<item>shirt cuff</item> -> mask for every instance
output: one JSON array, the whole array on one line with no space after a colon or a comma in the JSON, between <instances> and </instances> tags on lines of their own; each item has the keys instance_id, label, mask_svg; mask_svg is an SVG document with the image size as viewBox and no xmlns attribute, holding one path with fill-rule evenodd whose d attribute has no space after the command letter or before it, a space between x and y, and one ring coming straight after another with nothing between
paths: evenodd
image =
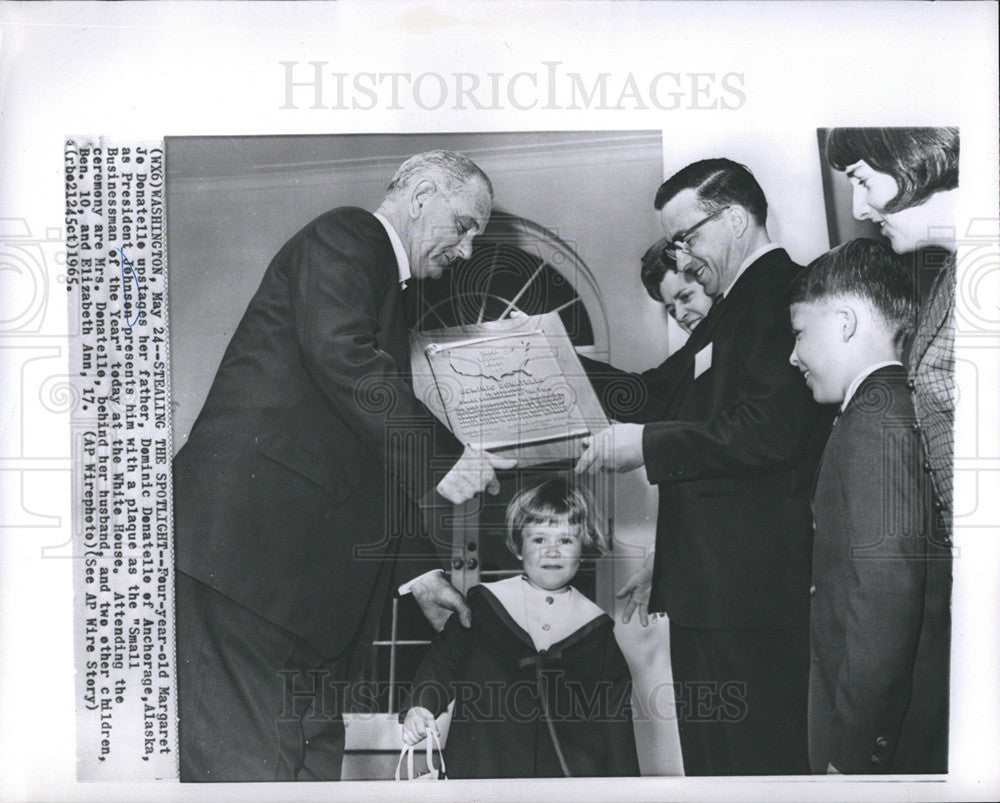
<instances>
[{"instance_id":1,"label":"shirt cuff","mask_svg":"<svg viewBox=\"0 0 1000 803\"><path fill-rule=\"evenodd\" d=\"M433 574L439 574L443 575L443 569L437 568L424 573L399 586L397 593L400 596L410 593L413 586L415 584L421 580Z\"/></svg>"}]
</instances>

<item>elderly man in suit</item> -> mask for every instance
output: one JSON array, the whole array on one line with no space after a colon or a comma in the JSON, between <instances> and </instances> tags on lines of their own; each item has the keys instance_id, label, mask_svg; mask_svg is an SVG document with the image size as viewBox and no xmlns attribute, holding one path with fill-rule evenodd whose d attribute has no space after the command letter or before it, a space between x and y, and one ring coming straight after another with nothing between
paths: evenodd
<instances>
[{"instance_id":1,"label":"elderly man in suit","mask_svg":"<svg viewBox=\"0 0 1000 803\"><path fill-rule=\"evenodd\" d=\"M618 594L628 598L622 620L627 622L637 609L644 625L651 610L668 614L678 723L685 770L687 775L796 774L809 772L806 730L811 521L808 495L827 426L820 408L812 401L787 359L792 344L785 290L800 269L766 231L767 201L749 169L728 159L709 159L687 166L661 185L654 202L681 269L694 275L716 302L679 352L678 378L660 405L661 419L643 424L619 423L594 436L576 469L629 471L644 465L648 479L660 488L655 551Z\"/></svg>"},{"instance_id":2,"label":"elderly man in suit","mask_svg":"<svg viewBox=\"0 0 1000 803\"><path fill-rule=\"evenodd\" d=\"M398 170L375 214L349 206L326 212L297 233L275 256L232 338L189 439L174 459L177 631L181 780L339 779L344 740L342 692L352 664L372 641L384 603L398 584L407 581L419 604L438 629L452 610L468 625L470 613L465 600L433 567L437 556L419 508L436 491L454 504L488 488L496 493L495 467L505 463L457 441L414 396L408 378L407 283L415 278L437 278L456 259L470 257L472 238L484 229L491 210L493 189L487 176L466 157L443 150L410 157Z\"/></svg>"}]
</instances>

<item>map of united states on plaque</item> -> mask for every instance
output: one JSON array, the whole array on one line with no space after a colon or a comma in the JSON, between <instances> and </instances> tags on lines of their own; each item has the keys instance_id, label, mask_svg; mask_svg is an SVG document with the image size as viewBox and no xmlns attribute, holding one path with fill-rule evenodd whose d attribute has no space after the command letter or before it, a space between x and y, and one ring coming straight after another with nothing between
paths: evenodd
<instances>
[{"instance_id":1,"label":"map of united states on plaque","mask_svg":"<svg viewBox=\"0 0 1000 803\"><path fill-rule=\"evenodd\" d=\"M414 383L420 396L461 441L494 450L577 439L607 423L557 313L549 314L461 326L414 334ZM421 378L420 370L424 365L428 369Z\"/></svg>"}]
</instances>

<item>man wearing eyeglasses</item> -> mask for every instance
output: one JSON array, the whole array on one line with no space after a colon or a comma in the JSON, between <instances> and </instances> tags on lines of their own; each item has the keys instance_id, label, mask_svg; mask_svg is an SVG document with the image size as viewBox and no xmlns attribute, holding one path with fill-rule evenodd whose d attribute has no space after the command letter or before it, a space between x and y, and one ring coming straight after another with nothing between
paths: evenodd
<instances>
[{"instance_id":1,"label":"man wearing eyeglasses","mask_svg":"<svg viewBox=\"0 0 1000 803\"><path fill-rule=\"evenodd\" d=\"M685 769L687 775L807 774L806 717L812 519L809 504L812 479L825 431L820 412L787 360L793 344L784 292L800 267L767 235L767 200L749 169L728 159L710 159L687 166L661 185L654 201L679 267L696 278L717 301L680 351L680 378L663 405L663 420L645 424L616 424L593 437L576 469L628 471L644 465L648 480L660 487L655 551L618 594L626 599L624 623L638 610L641 624L647 624L649 610L668 614L677 716Z\"/></svg>"}]
</instances>

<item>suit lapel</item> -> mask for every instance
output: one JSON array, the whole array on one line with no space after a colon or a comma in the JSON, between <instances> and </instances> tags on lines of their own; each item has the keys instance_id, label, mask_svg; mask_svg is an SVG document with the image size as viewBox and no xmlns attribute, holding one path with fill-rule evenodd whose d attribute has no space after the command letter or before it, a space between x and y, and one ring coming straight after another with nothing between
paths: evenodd
<instances>
[{"instance_id":1,"label":"suit lapel","mask_svg":"<svg viewBox=\"0 0 1000 803\"><path fill-rule=\"evenodd\" d=\"M814 477L810 498L815 502L815 494L819 477L827 458L830 443L835 439L838 423L860 405L865 404L866 394L870 392L873 384L883 381L899 378L905 381L905 367L896 365L890 365L878 369L865 378L856 389L844 410L834 417L831 429ZM881 399L881 394L877 397Z\"/></svg>"},{"instance_id":2,"label":"suit lapel","mask_svg":"<svg viewBox=\"0 0 1000 803\"><path fill-rule=\"evenodd\" d=\"M677 380L674 384L665 408L670 418L674 415L677 407L694 379L694 364L697 353L711 341L711 336L715 329L715 322L721 314L721 309L727 298L715 303L707 315L690 335L688 341L682 346L680 354L680 364L677 371Z\"/></svg>"},{"instance_id":3,"label":"suit lapel","mask_svg":"<svg viewBox=\"0 0 1000 803\"><path fill-rule=\"evenodd\" d=\"M412 279L406 287L400 289L400 310L403 315L408 329L414 329L418 321L420 300L419 295L415 288Z\"/></svg>"},{"instance_id":4,"label":"suit lapel","mask_svg":"<svg viewBox=\"0 0 1000 803\"><path fill-rule=\"evenodd\" d=\"M835 436L836 428L842 414L838 414L833 418L828 435L814 473L809 497L810 501L810 507L814 509L816 492L818 485L819 479L822 473L829 454L829 447Z\"/></svg>"},{"instance_id":5,"label":"suit lapel","mask_svg":"<svg viewBox=\"0 0 1000 803\"><path fill-rule=\"evenodd\" d=\"M670 397L667 407L668 417L675 415L680 404L695 380L694 373L694 364L696 356L701 350L714 341L715 335L726 322L732 320L749 302L752 290L769 272L783 260L789 260L785 250L779 248L762 255L744 271L726 297L717 301L703 321L698 325L682 348L683 358L678 374L679 378Z\"/></svg>"},{"instance_id":6,"label":"suit lapel","mask_svg":"<svg viewBox=\"0 0 1000 803\"><path fill-rule=\"evenodd\" d=\"M374 224L381 236L377 240L380 251L377 261L384 266L383 285L386 288L378 310L378 319L379 331L377 336L379 347L391 355L402 373L408 373L410 365L408 328L410 324L408 316L408 307L404 296L413 295L413 282L408 283L407 291L402 290L399 280L399 269L390 239L382 224L373 218Z\"/></svg>"},{"instance_id":7,"label":"suit lapel","mask_svg":"<svg viewBox=\"0 0 1000 803\"><path fill-rule=\"evenodd\" d=\"M402 290L398 282L391 282L384 298L379 316L381 329L384 334L380 339L381 348L391 354L401 372L408 373L410 364L409 337L408 298L412 293L412 289Z\"/></svg>"}]
</instances>

